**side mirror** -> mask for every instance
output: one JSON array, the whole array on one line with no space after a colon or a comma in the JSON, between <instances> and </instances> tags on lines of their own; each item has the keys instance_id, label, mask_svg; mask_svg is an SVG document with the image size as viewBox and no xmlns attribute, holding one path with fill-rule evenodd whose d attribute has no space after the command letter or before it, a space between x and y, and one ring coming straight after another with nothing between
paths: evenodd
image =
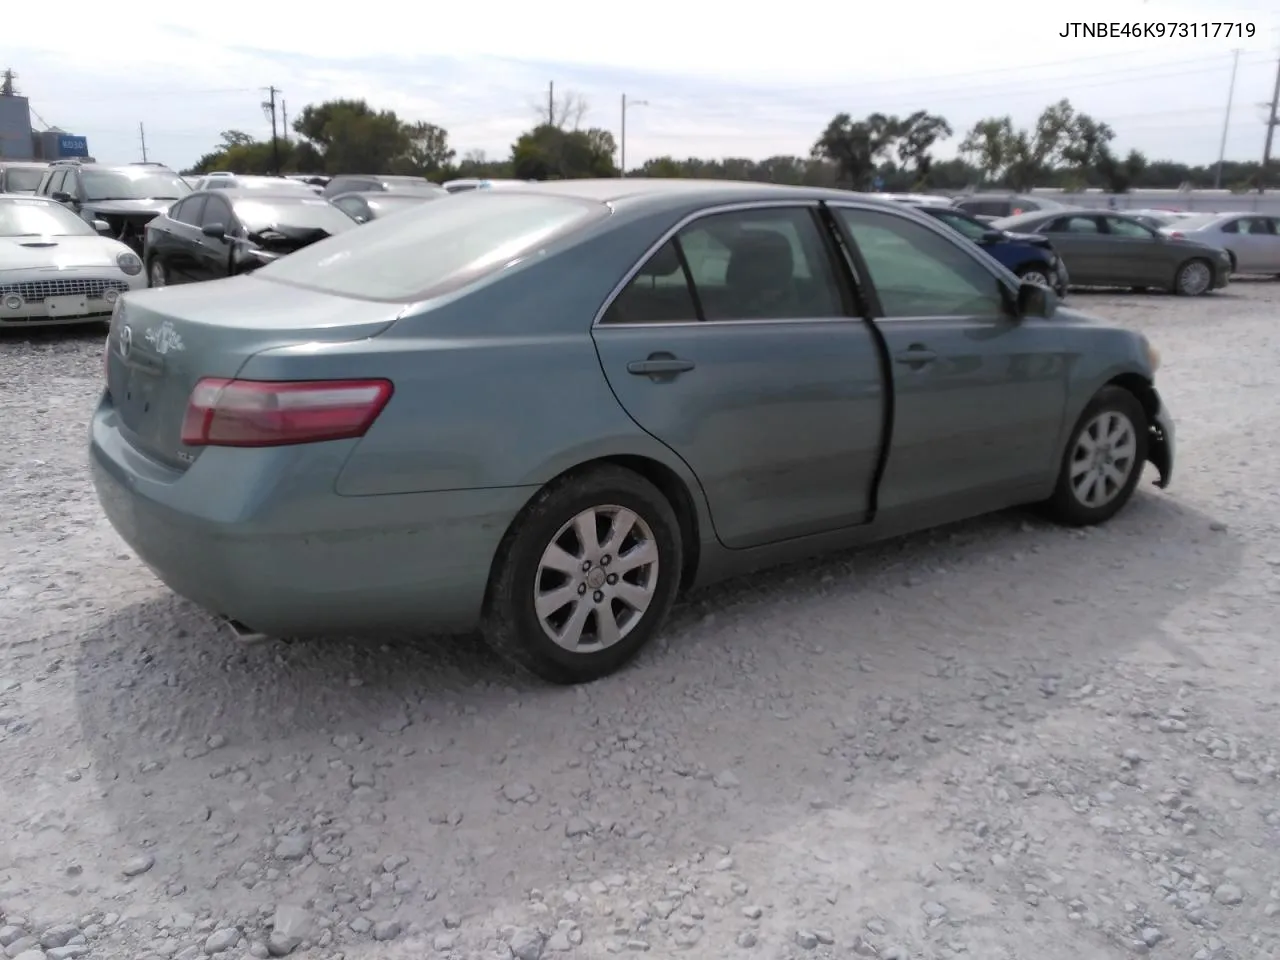
<instances>
[{"instance_id":1,"label":"side mirror","mask_svg":"<svg viewBox=\"0 0 1280 960\"><path fill-rule=\"evenodd\" d=\"M50 195L53 200L57 202L66 204L74 201L71 195L63 191L55 191Z\"/></svg>"},{"instance_id":2,"label":"side mirror","mask_svg":"<svg viewBox=\"0 0 1280 960\"><path fill-rule=\"evenodd\" d=\"M204 236L211 238L221 240L226 238L226 229L224 224L220 223L210 223L202 226L201 231Z\"/></svg>"},{"instance_id":3,"label":"side mirror","mask_svg":"<svg viewBox=\"0 0 1280 960\"><path fill-rule=\"evenodd\" d=\"M1032 317L1046 319L1052 317L1058 304L1058 298L1055 292L1047 287L1029 281L1025 281L1020 284L1017 292L1016 305L1016 313L1019 318L1025 318Z\"/></svg>"},{"instance_id":4,"label":"side mirror","mask_svg":"<svg viewBox=\"0 0 1280 960\"><path fill-rule=\"evenodd\" d=\"M982 235L980 239L980 243L987 244L1002 242L1004 238L1003 231L992 229L987 229Z\"/></svg>"},{"instance_id":5,"label":"side mirror","mask_svg":"<svg viewBox=\"0 0 1280 960\"><path fill-rule=\"evenodd\" d=\"M93 228L100 234L109 234L113 231L110 225L107 221L100 219L93 219L92 224Z\"/></svg>"}]
</instances>

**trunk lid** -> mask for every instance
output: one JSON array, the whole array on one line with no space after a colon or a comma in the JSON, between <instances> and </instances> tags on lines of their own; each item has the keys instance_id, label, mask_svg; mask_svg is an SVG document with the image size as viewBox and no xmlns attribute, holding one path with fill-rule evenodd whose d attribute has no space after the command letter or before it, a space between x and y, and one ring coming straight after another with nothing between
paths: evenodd
<instances>
[{"instance_id":1,"label":"trunk lid","mask_svg":"<svg viewBox=\"0 0 1280 960\"><path fill-rule=\"evenodd\" d=\"M112 319L106 347L107 386L125 438L142 453L173 468L183 470L196 460L202 450L181 443L181 426L193 387L203 377L234 378L251 356L262 351L301 343L355 341L377 336L393 324L404 305L344 298L245 276L222 280L135 292L122 299Z\"/></svg>"}]
</instances>

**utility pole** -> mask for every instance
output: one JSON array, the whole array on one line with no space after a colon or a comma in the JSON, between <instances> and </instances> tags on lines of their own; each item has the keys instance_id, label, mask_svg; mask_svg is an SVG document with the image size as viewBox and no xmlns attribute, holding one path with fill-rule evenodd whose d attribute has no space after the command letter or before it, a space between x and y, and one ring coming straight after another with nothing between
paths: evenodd
<instances>
[{"instance_id":1,"label":"utility pole","mask_svg":"<svg viewBox=\"0 0 1280 960\"><path fill-rule=\"evenodd\" d=\"M280 174L280 160L277 121L277 95L282 92L273 86L267 87L269 94L269 100L262 103L264 113L269 112L272 130L272 153L273 171L276 176Z\"/></svg>"},{"instance_id":2,"label":"utility pole","mask_svg":"<svg viewBox=\"0 0 1280 960\"><path fill-rule=\"evenodd\" d=\"M626 177L626 153L627 119L628 108L638 106L648 106L648 101L642 100L633 100L629 102L625 92L621 97L621 117L619 151L620 155L620 177Z\"/></svg>"},{"instance_id":3,"label":"utility pole","mask_svg":"<svg viewBox=\"0 0 1280 960\"><path fill-rule=\"evenodd\" d=\"M1234 50L1233 65L1225 114L1218 161L1215 174L1214 189L1220 189L1222 172L1225 154L1225 149L1227 141L1240 53L1240 49Z\"/></svg>"},{"instance_id":4,"label":"utility pole","mask_svg":"<svg viewBox=\"0 0 1280 960\"><path fill-rule=\"evenodd\" d=\"M1269 112L1262 165L1259 173L1258 194L1265 193L1266 184L1271 157L1274 132L1277 125L1280 121L1277 116L1278 109L1280 109L1280 59L1277 59L1277 70Z\"/></svg>"},{"instance_id":5,"label":"utility pole","mask_svg":"<svg viewBox=\"0 0 1280 960\"><path fill-rule=\"evenodd\" d=\"M554 86L554 82L550 82L548 90L548 114L547 125L555 126Z\"/></svg>"},{"instance_id":6,"label":"utility pole","mask_svg":"<svg viewBox=\"0 0 1280 960\"><path fill-rule=\"evenodd\" d=\"M139 132L141 148L142 159L144 163L148 161L147 149L145 135L144 124L140 120L139 125Z\"/></svg>"},{"instance_id":7,"label":"utility pole","mask_svg":"<svg viewBox=\"0 0 1280 960\"><path fill-rule=\"evenodd\" d=\"M281 108L282 122L281 120L282 136L287 146L289 142L289 130L287 108L287 102L281 99Z\"/></svg>"}]
</instances>

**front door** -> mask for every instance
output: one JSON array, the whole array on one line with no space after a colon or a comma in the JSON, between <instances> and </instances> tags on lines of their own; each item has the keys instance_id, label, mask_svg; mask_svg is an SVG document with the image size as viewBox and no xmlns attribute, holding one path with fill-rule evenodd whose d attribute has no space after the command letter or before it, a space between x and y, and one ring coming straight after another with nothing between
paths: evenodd
<instances>
[{"instance_id":1,"label":"front door","mask_svg":"<svg viewBox=\"0 0 1280 960\"><path fill-rule=\"evenodd\" d=\"M1101 216L1104 234L1102 251L1113 282L1119 285L1148 286L1167 286L1170 280L1167 258L1155 247L1160 243L1154 231L1133 220L1115 215Z\"/></svg>"},{"instance_id":2,"label":"front door","mask_svg":"<svg viewBox=\"0 0 1280 960\"><path fill-rule=\"evenodd\" d=\"M1271 218L1263 216L1248 216L1240 219L1237 224L1238 236L1234 238L1238 270L1244 273L1271 274L1280 272L1280 257L1276 246L1280 239L1275 234Z\"/></svg>"},{"instance_id":3,"label":"front door","mask_svg":"<svg viewBox=\"0 0 1280 960\"><path fill-rule=\"evenodd\" d=\"M199 233L195 253L194 280L209 280L225 277L229 274L233 239L228 236L221 239ZM220 225L224 231L231 231L234 226L234 218L231 207L224 197L211 193L201 214L201 229L210 225Z\"/></svg>"},{"instance_id":4,"label":"front door","mask_svg":"<svg viewBox=\"0 0 1280 960\"><path fill-rule=\"evenodd\" d=\"M1059 437L1067 399L1067 356L1061 335L1052 322L1012 317L999 278L976 252L931 227L882 210L832 205L860 257L874 295L870 309L888 347L894 384L894 410L889 455L878 498L879 509L941 520L978 512L1027 488L1040 486L1056 472Z\"/></svg>"},{"instance_id":5,"label":"front door","mask_svg":"<svg viewBox=\"0 0 1280 960\"><path fill-rule=\"evenodd\" d=\"M817 205L759 204L707 215L688 224L644 263L593 329L601 365L617 398L637 424L680 456L698 477L706 496L717 537L729 548L743 548L865 523L883 431L885 393L874 334L867 322L855 317L833 269L833 249L816 220Z\"/></svg>"}]
</instances>

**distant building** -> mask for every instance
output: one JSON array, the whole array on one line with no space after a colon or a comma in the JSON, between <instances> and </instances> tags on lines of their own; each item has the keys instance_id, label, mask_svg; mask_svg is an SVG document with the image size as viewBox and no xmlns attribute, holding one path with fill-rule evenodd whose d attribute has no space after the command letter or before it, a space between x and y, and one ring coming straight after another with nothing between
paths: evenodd
<instances>
[{"instance_id":1,"label":"distant building","mask_svg":"<svg viewBox=\"0 0 1280 960\"><path fill-rule=\"evenodd\" d=\"M17 78L12 70L5 70L0 78L0 159L23 160L51 160L89 156L86 137L70 134L55 127L45 131L35 131L32 126L29 99L17 93L13 81Z\"/></svg>"}]
</instances>

